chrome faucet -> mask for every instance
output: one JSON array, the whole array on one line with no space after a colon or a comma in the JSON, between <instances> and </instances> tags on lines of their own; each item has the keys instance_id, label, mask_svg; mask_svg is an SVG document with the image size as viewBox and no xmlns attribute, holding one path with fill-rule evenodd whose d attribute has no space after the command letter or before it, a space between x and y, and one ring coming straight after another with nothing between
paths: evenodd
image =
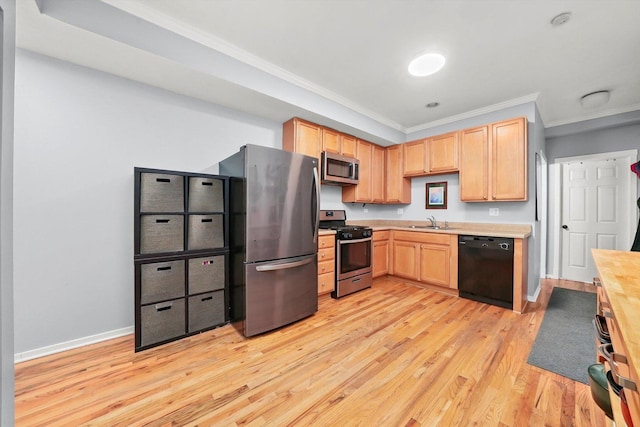
<instances>
[{"instance_id":1,"label":"chrome faucet","mask_svg":"<svg viewBox=\"0 0 640 427\"><path fill-rule=\"evenodd\" d=\"M433 216L427 217L428 222L429 220L431 224L431 227L436 227L436 220L435 216L431 215Z\"/></svg>"}]
</instances>

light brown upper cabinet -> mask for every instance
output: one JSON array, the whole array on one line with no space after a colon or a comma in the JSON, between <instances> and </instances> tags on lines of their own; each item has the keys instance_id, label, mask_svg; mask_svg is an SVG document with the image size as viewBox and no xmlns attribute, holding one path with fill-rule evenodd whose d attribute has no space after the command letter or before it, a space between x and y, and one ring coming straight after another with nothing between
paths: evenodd
<instances>
[{"instance_id":1,"label":"light brown upper cabinet","mask_svg":"<svg viewBox=\"0 0 640 427\"><path fill-rule=\"evenodd\" d=\"M322 128L322 150L320 151L325 151L334 153L341 154L341 134L333 129L326 128Z\"/></svg>"},{"instance_id":2,"label":"light brown upper cabinet","mask_svg":"<svg viewBox=\"0 0 640 427\"><path fill-rule=\"evenodd\" d=\"M474 202L481 201L527 201L527 119L522 117L464 130L460 132L460 200Z\"/></svg>"},{"instance_id":3,"label":"light brown upper cabinet","mask_svg":"<svg viewBox=\"0 0 640 427\"><path fill-rule=\"evenodd\" d=\"M421 176L435 174L458 172L458 131L445 134L436 136L421 140L414 141L403 144L404 154L404 176Z\"/></svg>"},{"instance_id":4,"label":"light brown upper cabinet","mask_svg":"<svg viewBox=\"0 0 640 427\"><path fill-rule=\"evenodd\" d=\"M322 127L318 125L297 118L293 118L283 124L283 149L285 150L307 155L320 159L320 154L322 147Z\"/></svg>"},{"instance_id":5,"label":"light brown upper cabinet","mask_svg":"<svg viewBox=\"0 0 640 427\"><path fill-rule=\"evenodd\" d=\"M452 132L450 133L432 137L427 140L427 151L428 157L427 164L429 173L434 174L456 172L458 171L458 140L459 132Z\"/></svg>"},{"instance_id":6,"label":"light brown upper cabinet","mask_svg":"<svg viewBox=\"0 0 640 427\"><path fill-rule=\"evenodd\" d=\"M350 135L344 134L340 134L341 144L341 154L345 156L356 157L356 138Z\"/></svg>"},{"instance_id":7,"label":"light brown upper cabinet","mask_svg":"<svg viewBox=\"0 0 640 427\"><path fill-rule=\"evenodd\" d=\"M358 139L356 143L356 157L359 161L359 183L356 185L347 185L342 188L342 202L354 202L371 203L373 200L372 175L373 157L373 144L363 140Z\"/></svg>"},{"instance_id":8,"label":"light brown upper cabinet","mask_svg":"<svg viewBox=\"0 0 640 427\"><path fill-rule=\"evenodd\" d=\"M372 197L372 203L385 203L385 185L386 181L385 166L385 148L374 144L372 144L372 160L371 175Z\"/></svg>"},{"instance_id":9,"label":"light brown upper cabinet","mask_svg":"<svg viewBox=\"0 0 640 427\"><path fill-rule=\"evenodd\" d=\"M386 203L393 204L393 203L404 204L411 203L411 183L410 178L405 177L403 173L403 144L386 147Z\"/></svg>"},{"instance_id":10,"label":"light brown upper cabinet","mask_svg":"<svg viewBox=\"0 0 640 427\"><path fill-rule=\"evenodd\" d=\"M421 176L427 174L427 139L423 140L420 140L409 142L402 144L403 150L403 164L404 176Z\"/></svg>"}]
</instances>

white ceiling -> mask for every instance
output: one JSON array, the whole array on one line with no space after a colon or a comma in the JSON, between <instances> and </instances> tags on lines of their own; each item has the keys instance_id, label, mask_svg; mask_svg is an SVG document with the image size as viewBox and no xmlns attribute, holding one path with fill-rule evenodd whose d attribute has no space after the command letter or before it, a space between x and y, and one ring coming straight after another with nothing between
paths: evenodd
<instances>
[{"instance_id":1,"label":"white ceiling","mask_svg":"<svg viewBox=\"0 0 640 427\"><path fill-rule=\"evenodd\" d=\"M369 122L362 129L394 143L405 134L434 126L465 115L536 100L546 128L640 109L640 1L634 0L492 0L214 0L40 0L41 14L34 0L17 1L17 42L20 47L272 119L283 121L294 115L331 123L338 119L327 112L325 101L362 117L345 121L356 129L359 123ZM149 48L141 25L146 20L211 52L251 67L244 69L230 66L228 74L221 71L226 61L203 65L186 53L169 53L169 42L149 36L150 42L164 45ZM428 77L411 77L406 70L411 59L426 51L437 51L448 57L443 71ZM595 109L583 109L578 101L582 95L599 90L611 90L610 103ZM106 8L137 17L131 37L121 36L126 30ZM572 12L570 22L556 28L549 21L561 12ZM426 103L437 101L441 106L427 110ZM291 86L301 90L292 96Z\"/></svg>"}]
</instances>

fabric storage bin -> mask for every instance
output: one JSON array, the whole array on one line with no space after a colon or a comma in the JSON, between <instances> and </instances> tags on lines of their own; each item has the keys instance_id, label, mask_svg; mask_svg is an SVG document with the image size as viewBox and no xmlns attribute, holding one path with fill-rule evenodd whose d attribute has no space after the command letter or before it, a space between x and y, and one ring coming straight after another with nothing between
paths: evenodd
<instances>
[{"instance_id":1,"label":"fabric storage bin","mask_svg":"<svg viewBox=\"0 0 640 427\"><path fill-rule=\"evenodd\" d=\"M184 219L182 215L141 215L140 226L141 231L140 240L140 253L144 254L149 253L169 252L184 251Z\"/></svg>"},{"instance_id":2,"label":"fabric storage bin","mask_svg":"<svg viewBox=\"0 0 640 427\"><path fill-rule=\"evenodd\" d=\"M159 301L174 299L185 295L185 260L172 261L143 264L140 265L140 304L147 304Z\"/></svg>"},{"instance_id":3,"label":"fabric storage bin","mask_svg":"<svg viewBox=\"0 0 640 427\"><path fill-rule=\"evenodd\" d=\"M189 297L189 304L188 308L189 314L189 324L188 328L189 332L194 332L221 324L225 322L225 314L224 291L218 291Z\"/></svg>"},{"instance_id":4,"label":"fabric storage bin","mask_svg":"<svg viewBox=\"0 0 640 427\"><path fill-rule=\"evenodd\" d=\"M192 212L220 212L224 211L224 181L219 179L198 177L189 177L188 204L188 209Z\"/></svg>"},{"instance_id":5,"label":"fabric storage bin","mask_svg":"<svg viewBox=\"0 0 640 427\"><path fill-rule=\"evenodd\" d=\"M225 285L226 272L225 265L225 255L218 255L214 256L190 259L188 262L188 293L192 294L224 289Z\"/></svg>"},{"instance_id":6,"label":"fabric storage bin","mask_svg":"<svg viewBox=\"0 0 640 427\"><path fill-rule=\"evenodd\" d=\"M183 298L172 301L148 305L141 307L141 345L144 346L153 344L180 336L185 334L185 300Z\"/></svg>"},{"instance_id":7,"label":"fabric storage bin","mask_svg":"<svg viewBox=\"0 0 640 427\"><path fill-rule=\"evenodd\" d=\"M179 175L148 173L141 173L140 184L140 212L184 212L184 177Z\"/></svg>"},{"instance_id":8,"label":"fabric storage bin","mask_svg":"<svg viewBox=\"0 0 640 427\"><path fill-rule=\"evenodd\" d=\"M188 222L188 250L208 249L221 248L225 246L223 218L223 214L214 214L210 215L189 215Z\"/></svg>"}]
</instances>

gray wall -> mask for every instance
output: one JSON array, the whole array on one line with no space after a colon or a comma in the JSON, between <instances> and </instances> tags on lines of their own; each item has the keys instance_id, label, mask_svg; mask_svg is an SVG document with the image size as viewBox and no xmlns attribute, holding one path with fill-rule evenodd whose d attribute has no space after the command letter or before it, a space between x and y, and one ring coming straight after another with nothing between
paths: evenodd
<instances>
[{"instance_id":1,"label":"gray wall","mask_svg":"<svg viewBox=\"0 0 640 427\"><path fill-rule=\"evenodd\" d=\"M144 167L199 172L217 173L217 162L234 153L245 143L281 147L282 124L241 113L19 49L16 58L15 153L15 219L14 223L15 291L15 351L17 360L43 354L132 331L134 320L133 291L133 167Z\"/></svg>"},{"instance_id":2,"label":"gray wall","mask_svg":"<svg viewBox=\"0 0 640 427\"><path fill-rule=\"evenodd\" d=\"M14 140L13 136L14 124L14 106L15 24L15 0L0 0L0 10L2 22L1 35L1 49L2 79L0 85L1 101L0 110L0 426L11 426L14 422L14 372L13 357L14 351L13 288L13 160Z\"/></svg>"},{"instance_id":3,"label":"gray wall","mask_svg":"<svg viewBox=\"0 0 640 427\"><path fill-rule=\"evenodd\" d=\"M640 149L640 118L637 117L639 112L622 114L618 117L620 124L616 124L615 117L573 124L562 127L548 129L547 133L552 135L560 134L560 136L547 137L547 153L550 166L556 163L556 159L561 158ZM556 254L554 248L560 234L560 224L556 224L554 218L554 212L561 207L555 205L553 190L559 178L556 167L551 167L549 172L549 224L547 271L551 273L558 267L555 262ZM640 194L640 178L637 182L638 194ZM605 128L597 129L597 125L605 125Z\"/></svg>"},{"instance_id":4,"label":"gray wall","mask_svg":"<svg viewBox=\"0 0 640 427\"><path fill-rule=\"evenodd\" d=\"M540 274L540 252L539 225L535 221L535 152L545 149L544 127L534 103L530 102L519 106L467 119L408 135L407 140L413 140L520 116L526 116L529 122L528 171L528 202L471 203L459 201L459 174L452 174L413 178L411 187L412 201L411 205L384 205L368 204L364 206L360 203L343 204L341 200L341 187L322 186L321 209L346 209L348 219L383 219L426 220L427 216L434 215L438 221L489 223L515 223L531 225L533 233L529 241L529 269L528 294L532 299L538 287ZM425 209L426 183L446 181L448 185L448 208L444 210ZM499 208L499 216L489 216L489 208ZM402 213L397 212L402 208Z\"/></svg>"}]
</instances>

